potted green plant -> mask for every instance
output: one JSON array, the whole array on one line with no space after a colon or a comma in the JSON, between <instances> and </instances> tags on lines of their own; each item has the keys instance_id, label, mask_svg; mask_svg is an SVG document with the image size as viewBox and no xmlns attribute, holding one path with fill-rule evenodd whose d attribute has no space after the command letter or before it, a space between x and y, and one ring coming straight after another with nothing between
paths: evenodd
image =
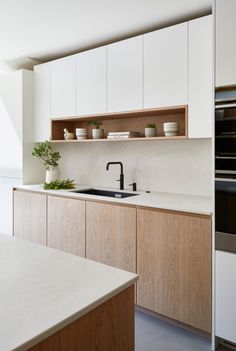
<instances>
[{"instance_id":1,"label":"potted green plant","mask_svg":"<svg viewBox=\"0 0 236 351\"><path fill-rule=\"evenodd\" d=\"M145 130L145 137L155 137L157 135L156 124L152 124L150 123L146 125Z\"/></svg>"},{"instance_id":2,"label":"potted green plant","mask_svg":"<svg viewBox=\"0 0 236 351\"><path fill-rule=\"evenodd\" d=\"M101 121L97 120L89 120L88 123L88 125L92 125L96 127L93 129L92 130L92 135L93 139L102 139L104 136L104 129L100 129L100 127L101 127L103 123Z\"/></svg>"},{"instance_id":3,"label":"potted green plant","mask_svg":"<svg viewBox=\"0 0 236 351\"><path fill-rule=\"evenodd\" d=\"M59 152L55 152L52 150L52 146L50 142L48 141L44 141L46 142L39 143L38 146L33 149L32 154L34 156L40 159L44 162L44 166L46 166L46 183L50 183L51 182L59 179L60 178L60 174L58 166L59 165L58 161L61 157Z\"/></svg>"}]
</instances>

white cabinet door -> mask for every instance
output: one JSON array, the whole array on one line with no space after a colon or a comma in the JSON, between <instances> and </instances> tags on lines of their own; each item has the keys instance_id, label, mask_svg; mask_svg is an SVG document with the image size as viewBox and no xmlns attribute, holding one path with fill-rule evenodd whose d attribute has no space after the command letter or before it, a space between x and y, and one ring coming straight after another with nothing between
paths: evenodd
<instances>
[{"instance_id":1,"label":"white cabinet door","mask_svg":"<svg viewBox=\"0 0 236 351\"><path fill-rule=\"evenodd\" d=\"M212 24L212 16L207 16L189 22L189 72L188 76L189 80L189 95L188 134L189 138L212 138L213 120L213 47Z\"/></svg>"},{"instance_id":2,"label":"white cabinet door","mask_svg":"<svg viewBox=\"0 0 236 351\"><path fill-rule=\"evenodd\" d=\"M0 176L0 233L4 234L13 235L13 186L17 186L22 184L22 179L6 178L1 178Z\"/></svg>"},{"instance_id":3,"label":"white cabinet door","mask_svg":"<svg viewBox=\"0 0 236 351\"><path fill-rule=\"evenodd\" d=\"M232 85L236 85L236 71L235 67L236 57L236 23L235 19L236 7L236 0L216 0L215 14L216 42L216 87L228 86Z\"/></svg>"},{"instance_id":4,"label":"white cabinet door","mask_svg":"<svg viewBox=\"0 0 236 351\"><path fill-rule=\"evenodd\" d=\"M51 117L68 117L76 115L76 60L75 55L51 62Z\"/></svg>"},{"instance_id":5,"label":"white cabinet door","mask_svg":"<svg viewBox=\"0 0 236 351\"><path fill-rule=\"evenodd\" d=\"M232 342L236 343L236 305L235 301L236 293L236 254L218 251L216 251L216 284L215 307L215 332L216 336L223 338Z\"/></svg>"},{"instance_id":6,"label":"white cabinet door","mask_svg":"<svg viewBox=\"0 0 236 351\"><path fill-rule=\"evenodd\" d=\"M33 126L34 130L33 137L35 142L41 142L50 139L51 134L50 125L51 112L50 103L50 63L44 63L46 64L41 64L34 67L34 99Z\"/></svg>"},{"instance_id":7,"label":"white cabinet door","mask_svg":"<svg viewBox=\"0 0 236 351\"><path fill-rule=\"evenodd\" d=\"M104 113L106 112L106 47L102 47L81 53L76 56L77 84L77 115L84 115Z\"/></svg>"},{"instance_id":8,"label":"white cabinet door","mask_svg":"<svg viewBox=\"0 0 236 351\"><path fill-rule=\"evenodd\" d=\"M143 36L139 36L130 39L121 41L107 46L107 80L108 84L107 88L108 100L108 112L112 112L133 110L142 109L143 107Z\"/></svg>"},{"instance_id":9,"label":"white cabinet door","mask_svg":"<svg viewBox=\"0 0 236 351\"><path fill-rule=\"evenodd\" d=\"M187 55L187 23L185 23L152 32L144 35L144 108L154 108L187 104L187 66L188 62Z\"/></svg>"}]
</instances>

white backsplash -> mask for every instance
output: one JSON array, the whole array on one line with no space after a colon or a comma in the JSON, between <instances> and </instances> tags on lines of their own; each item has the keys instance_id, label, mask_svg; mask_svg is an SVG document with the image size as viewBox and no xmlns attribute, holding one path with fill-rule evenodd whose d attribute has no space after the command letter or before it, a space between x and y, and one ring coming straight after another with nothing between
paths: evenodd
<instances>
[{"instance_id":1,"label":"white backsplash","mask_svg":"<svg viewBox=\"0 0 236 351\"><path fill-rule=\"evenodd\" d=\"M119 179L120 169L118 165L111 166L109 171L106 171L106 163L110 161L123 161L125 178L125 188L129 188L129 183L136 182L138 190L148 190L204 196L211 196L212 190L212 143L210 139L204 139L200 140L159 141L127 142L102 142L55 145L54 149L60 152L62 157L60 161L61 178L72 178L81 184L92 184L98 186L119 187L119 183L115 181Z\"/></svg>"}]
</instances>

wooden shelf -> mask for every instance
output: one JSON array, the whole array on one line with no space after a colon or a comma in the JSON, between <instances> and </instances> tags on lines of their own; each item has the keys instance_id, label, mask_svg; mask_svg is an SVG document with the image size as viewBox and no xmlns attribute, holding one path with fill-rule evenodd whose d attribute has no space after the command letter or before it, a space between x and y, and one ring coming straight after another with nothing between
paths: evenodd
<instances>
[{"instance_id":1,"label":"wooden shelf","mask_svg":"<svg viewBox=\"0 0 236 351\"><path fill-rule=\"evenodd\" d=\"M55 143L100 142L135 141L175 140L186 139L187 137L187 113L188 109L187 105L176 106L166 108L150 109L144 109L136 111L129 111L86 116L73 117L53 118L51 120L51 141ZM105 133L104 139L92 139L91 133L92 127L87 125L88 120L92 119L96 119L102 122ZM88 129L88 139L80 140L64 140L64 128L66 128L71 132L75 132L75 128L84 128ZM106 139L108 132L118 132L121 131L136 131L140 132L140 137L136 138L118 139ZM178 122L179 126L179 135L175 137L165 137L163 130L163 122ZM151 138L144 138L144 132L145 126L149 123L155 123L157 127L157 137Z\"/></svg>"},{"instance_id":2,"label":"wooden shelf","mask_svg":"<svg viewBox=\"0 0 236 351\"><path fill-rule=\"evenodd\" d=\"M146 141L165 140L180 140L187 139L187 137L185 136L178 136L168 137L162 136L160 137L146 137L132 138L114 139L109 139L105 138L101 139L89 139L79 140L75 139L71 140L51 140L52 143L74 143L93 142L115 142L134 141Z\"/></svg>"}]
</instances>

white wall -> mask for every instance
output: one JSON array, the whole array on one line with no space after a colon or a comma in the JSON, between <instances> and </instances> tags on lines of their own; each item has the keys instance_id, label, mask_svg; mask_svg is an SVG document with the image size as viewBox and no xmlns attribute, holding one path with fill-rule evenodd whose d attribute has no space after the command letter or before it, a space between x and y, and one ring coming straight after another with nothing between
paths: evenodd
<instances>
[{"instance_id":1,"label":"white wall","mask_svg":"<svg viewBox=\"0 0 236 351\"><path fill-rule=\"evenodd\" d=\"M104 143L100 142L71 144L54 146L54 148L61 153L62 158L60 162L61 177L66 178L66 177L73 178L81 184L91 184L99 186L119 187L118 179L120 171L118 166L112 166L108 172L105 168L108 161L122 161L124 165L125 183L125 188L131 183L135 181L139 190L148 190L179 193L206 196L211 196L212 185L211 184L212 178L211 139L204 140L155 141L151 142L109 142Z\"/></svg>"}]
</instances>

